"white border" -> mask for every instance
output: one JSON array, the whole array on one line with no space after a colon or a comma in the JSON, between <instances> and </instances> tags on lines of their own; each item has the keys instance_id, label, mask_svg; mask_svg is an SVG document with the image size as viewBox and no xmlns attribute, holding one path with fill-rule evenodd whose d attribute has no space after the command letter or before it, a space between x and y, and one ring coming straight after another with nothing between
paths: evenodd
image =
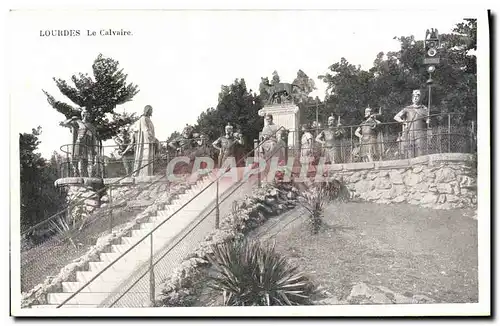
<instances>
[{"instance_id":1,"label":"white border","mask_svg":"<svg viewBox=\"0 0 500 326\"><path fill-rule=\"evenodd\" d=\"M478 74L478 162L478 204L479 208L478 215L479 302L474 304L395 305L376 305L364 306L356 305L289 307L253 307L167 308L113 309L60 309L55 315L53 309L19 309L20 300L19 269L20 268L19 241L12 241L11 245L12 259L11 272L18 277L12 279L11 313L17 316L176 316L318 316L401 316L484 315L490 313L490 187L489 106L489 38L487 15L485 11L467 10L468 15L478 17L478 48L477 52ZM17 135L11 133L10 160L10 205L12 217L19 216L19 172ZM324 4L318 5L309 2L287 1L285 6L267 2L257 1L250 6L243 4L231 3L232 8L292 8L296 9L319 8L333 8ZM169 8L194 8L209 8L228 8L227 3L210 3L210 7L200 1L188 1L177 4L170 4ZM84 4L70 4L61 1L56 7L87 9L116 7L106 2L89 1ZM21 3L11 7L19 8L54 7L54 4L46 5ZM11 218L13 234L19 234L19 218ZM145 2L127 3L127 8L144 8ZM441 7L432 1L419 1L419 9L426 3L432 4L432 8ZM348 2L349 6L334 4L338 8L347 8L354 9L356 3ZM377 3L379 9L394 9L394 4L388 5ZM449 3L440 8L450 10Z\"/></svg>"}]
</instances>

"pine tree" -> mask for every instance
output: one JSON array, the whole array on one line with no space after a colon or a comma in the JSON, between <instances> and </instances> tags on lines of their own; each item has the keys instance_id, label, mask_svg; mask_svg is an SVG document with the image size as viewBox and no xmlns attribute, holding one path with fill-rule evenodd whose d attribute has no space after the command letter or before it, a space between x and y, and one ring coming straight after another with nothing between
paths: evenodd
<instances>
[{"instance_id":1,"label":"pine tree","mask_svg":"<svg viewBox=\"0 0 500 326\"><path fill-rule=\"evenodd\" d=\"M84 107L89 113L90 121L93 123L97 130L100 140L106 140L111 138L119 132L120 128L131 123L135 120L134 114L122 113L115 112L116 107L129 101L139 92L138 86L133 84L126 84L127 75L119 67L119 62L110 58L106 58L100 53L92 65L93 74L93 78L87 74L80 73L71 77L74 87L64 80L59 78L53 78L61 93L69 99L73 104L72 105L56 100L54 96L43 90L50 105L59 112L63 114L67 119L73 116L81 116L80 113Z\"/></svg>"}]
</instances>

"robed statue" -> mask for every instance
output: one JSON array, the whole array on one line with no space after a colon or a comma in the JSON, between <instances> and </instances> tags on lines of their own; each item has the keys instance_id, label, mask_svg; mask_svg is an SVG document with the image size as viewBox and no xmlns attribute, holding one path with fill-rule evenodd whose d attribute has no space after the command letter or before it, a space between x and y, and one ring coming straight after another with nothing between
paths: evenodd
<instances>
[{"instance_id":1,"label":"robed statue","mask_svg":"<svg viewBox=\"0 0 500 326\"><path fill-rule=\"evenodd\" d=\"M155 154L159 151L159 142L155 136L154 126L151 119L153 109L150 105L146 105L143 114L132 126L131 131L131 144L123 151L123 155L133 148L134 150L134 159L133 176L148 176L153 175Z\"/></svg>"}]
</instances>

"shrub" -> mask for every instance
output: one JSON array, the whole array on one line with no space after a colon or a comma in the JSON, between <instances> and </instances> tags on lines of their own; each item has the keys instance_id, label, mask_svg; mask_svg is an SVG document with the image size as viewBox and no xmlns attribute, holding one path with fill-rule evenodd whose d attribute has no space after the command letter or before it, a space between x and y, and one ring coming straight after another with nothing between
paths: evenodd
<instances>
[{"instance_id":1,"label":"shrub","mask_svg":"<svg viewBox=\"0 0 500 326\"><path fill-rule=\"evenodd\" d=\"M326 205L330 200L330 195L325 187L320 186L318 187L312 187L307 189L302 192L301 197L303 206L307 209L309 213L309 217L308 221L313 234L317 234L321 228L324 224L323 217L324 209Z\"/></svg>"},{"instance_id":2,"label":"shrub","mask_svg":"<svg viewBox=\"0 0 500 326\"><path fill-rule=\"evenodd\" d=\"M208 258L216 272L216 276L210 276L211 283L210 287L218 291L222 292L224 305L231 306L266 306L307 304L314 289L311 283L304 274L298 272L296 267L291 266L285 257L275 251L274 246L268 245L263 245L259 242L250 242L246 240L229 241L213 246L213 254Z\"/></svg>"}]
</instances>

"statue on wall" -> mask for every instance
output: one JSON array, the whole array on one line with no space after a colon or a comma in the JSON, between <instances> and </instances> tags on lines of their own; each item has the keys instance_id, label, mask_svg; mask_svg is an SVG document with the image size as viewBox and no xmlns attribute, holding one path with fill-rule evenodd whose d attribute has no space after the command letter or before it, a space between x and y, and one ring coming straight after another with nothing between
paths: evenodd
<instances>
[{"instance_id":1,"label":"statue on wall","mask_svg":"<svg viewBox=\"0 0 500 326\"><path fill-rule=\"evenodd\" d=\"M134 143L135 139L135 135L130 133L127 129L123 128L119 134L113 139L118 146L118 153L119 157L121 157L123 165L124 166L126 175L128 175L133 171L134 161L134 147L129 148L126 153L125 151L131 143Z\"/></svg>"},{"instance_id":2,"label":"statue on wall","mask_svg":"<svg viewBox=\"0 0 500 326\"><path fill-rule=\"evenodd\" d=\"M100 175L101 172L98 160L101 150L101 143L98 137L96 129L90 122L90 115L85 109L81 111L81 118L77 116L74 116L62 123L63 126L71 127L72 130L73 140L71 152L72 162L72 168L74 176L87 177L92 177Z\"/></svg>"},{"instance_id":3,"label":"statue on wall","mask_svg":"<svg viewBox=\"0 0 500 326\"><path fill-rule=\"evenodd\" d=\"M273 104L277 103L279 104L292 101L292 93L295 87L301 90L301 88L299 85L288 83L277 83L273 85L269 84L268 79L263 85L269 95L268 102L267 104ZM263 82L265 81L263 78Z\"/></svg>"},{"instance_id":4,"label":"statue on wall","mask_svg":"<svg viewBox=\"0 0 500 326\"><path fill-rule=\"evenodd\" d=\"M372 113L372 109L368 107L365 110L365 119L359 126L355 131L355 135L359 138L360 142L359 155L360 159L365 162L373 162L376 158L380 158L383 152L384 151L380 149L383 144L380 129L380 121L375 118L382 113L380 112L377 114Z\"/></svg>"},{"instance_id":5,"label":"statue on wall","mask_svg":"<svg viewBox=\"0 0 500 326\"><path fill-rule=\"evenodd\" d=\"M125 154L134 147L134 176L148 176L153 175L155 154L159 151L159 142L155 136L154 126L151 119L153 109L150 105L146 105L143 114L133 125L131 130L132 136L131 134L132 141L128 147L124 150L122 154Z\"/></svg>"},{"instance_id":6,"label":"statue on wall","mask_svg":"<svg viewBox=\"0 0 500 326\"><path fill-rule=\"evenodd\" d=\"M327 127L318 134L316 138L317 142L322 145L323 149L323 154L326 160L325 163L329 163L333 164L337 163L341 163L340 146L339 140L345 133L341 125L339 116L337 120L337 124L335 126L335 119L333 114L328 118Z\"/></svg>"},{"instance_id":7,"label":"statue on wall","mask_svg":"<svg viewBox=\"0 0 500 326\"><path fill-rule=\"evenodd\" d=\"M314 141L313 143L314 138L310 131L308 129L308 124L304 124L302 127L301 145L300 156L300 162L303 164L307 164L314 156Z\"/></svg>"},{"instance_id":8,"label":"statue on wall","mask_svg":"<svg viewBox=\"0 0 500 326\"><path fill-rule=\"evenodd\" d=\"M183 155L187 151L196 147L197 138L195 140L194 133L194 127L190 126L191 125L186 124L180 136L168 143L169 148L175 149L176 155ZM197 140L201 141L201 139Z\"/></svg>"},{"instance_id":9,"label":"statue on wall","mask_svg":"<svg viewBox=\"0 0 500 326\"><path fill-rule=\"evenodd\" d=\"M265 124L260 135L260 140L262 143L260 147L260 152L262 156L266 161L273 157L279 157L279 161L284 160L285 158L285 144L282 138L283 136L283 129L276 125L273 121L273 116L270 114L266 114L265 119Z\"/></svg>"},{"instance_id":10,"label":"statue on wall","mask_svg":"<svg viewBox=\"0 0 500 326\"><path fill-rule=\"evenodd\" d=\"M414 90L412 94L412 104L404 108L395 115L394 119L402 124L402 131L401 140L409 158L424 155L426 152L427 131L429 122L429 111L427 107L420 104L421 96L420 90Z\"/></svg>"},{"instance_id":11,"label":"statue on wall","mask_svg":"<svg viewBox=\"0 0 500 326\"><path fill-rule=\"evenodd\" d=\"M225 128L225 135L220 137L212 143L212 146L219 151L218 160L218 167L221 167L227 158L231 157L235 157L236 150L236 146L240 145L244 145L243 139L241 133L234 133L234 127L228 123Z\"/></svg>"}]
</instances>

